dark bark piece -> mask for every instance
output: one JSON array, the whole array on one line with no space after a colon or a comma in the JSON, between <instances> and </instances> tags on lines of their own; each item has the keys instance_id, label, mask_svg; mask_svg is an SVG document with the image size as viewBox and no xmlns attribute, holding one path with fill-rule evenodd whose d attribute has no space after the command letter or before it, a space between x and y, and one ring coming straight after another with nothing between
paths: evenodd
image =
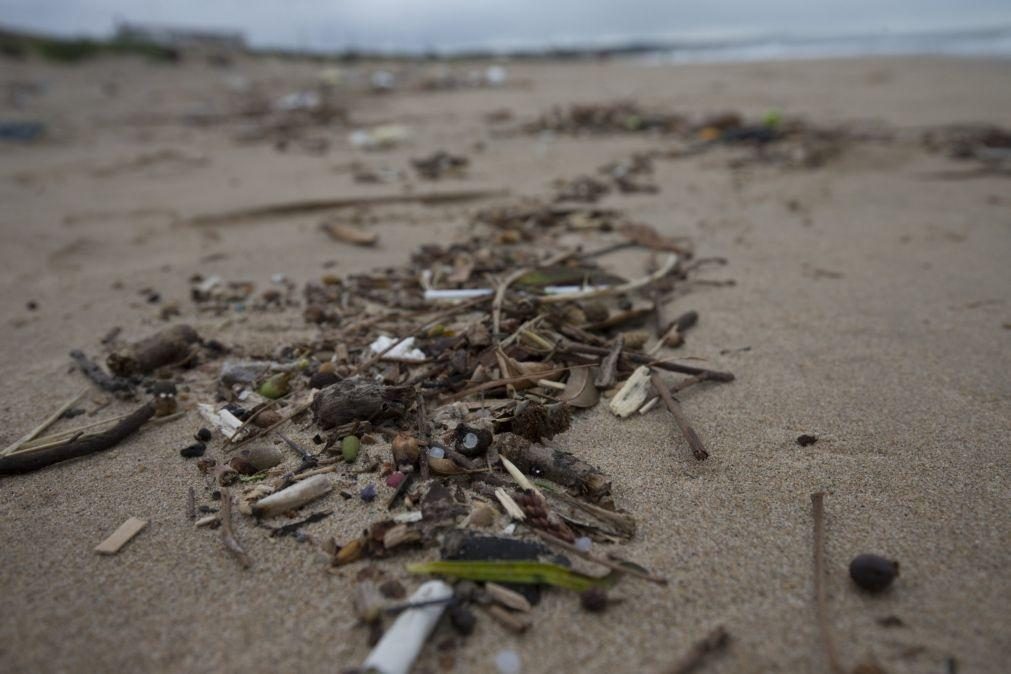
<instances>
[{"instance_id":1,"label":"dark bark piece","mask_svg":"<svg viewBox=\"0 0 1011 674\"><path fill-rule=\"evenodd\" d=\"M511 431L533 442L538 442L545 438L550 439L557 434L565 432L571 426L571 412L566 404L543 405L538 403L520 403L511 422Z\"/></svg>"},{"instance_id":2,"label":"dark bark piece","mask_svg":"<svg viewBox=\"0 0 1011 674\"><path fill-rule=\"evenodd\" d=\"M596 501L609 496L611 489L611 481L606 475L588 463L570 453L560 450L532 444L524 438L511 433L504 433L496 436L493 446L503 456L510 460L525 474L544 478L556 483L585 493Z\"/></svg>"},{"instance_id":3,"label":"dark bark piece","mask_svg":"<svg viewBox=\"0 0 1011 674\"><path fill-rule=\"evenodd\" d=\"M399 388L387 387L374 381L357 377L353 377L339 382L319 391L312 402L311 407L315 421L322 429L327 430L354 421L375 421L403 416L404 408L400 401L402 392Z\"/></svg>"},{"instance_id":4,"label":"dark bark piece","mask_svg":"<svg viewBox=\"0 0 1011 674\"><path fill-rule=\"evenodd\" d=\"M110 429L99 433L88 435L58 446L34 451L29 450L0 458L0 475L30 472L56 463L109 449L136 431L149 419L154 415L154 406L150 403L146 403Z\"/></svg>"},{"instance_id":5,"label":"dark bark piece","mask_svg":"<svg viewBox=\"0 0 1011 674\"><path fill-rule=\"evenodd\" d=\"M624 344L624 336L619 334L615 339L609 352L603 360L597 377L594 383L598 389L608 389L615 385L616 377L616 371L619 358L621 355Z\"/></svg>"},{"instance_id":6,"label":"dark bark piece","mask_svg":"<svg viewBox=\"0 0 1011 674\"><path fill-rule=\"evenodd\" d=\"M68 354L85 376L101 389L107 392L120 396L132 394L133 386L129 380L111 375L103 370L98 364L90 359L81 350L73 350Z\"/></svg>"},{"instance_id":7,"label":"dark bark piece","mask_svg":"<svg viewBox=\"0 0 1011 674\"><path fill-rule=\"evenodd\" d=\"M124 377L136 374L146 374L164 366L185 362L192 354L192 347L201 340L193 328L184 324L165 329L110 355L107 360L107 365L113 374Z\"/></svg>"}]
</instances>

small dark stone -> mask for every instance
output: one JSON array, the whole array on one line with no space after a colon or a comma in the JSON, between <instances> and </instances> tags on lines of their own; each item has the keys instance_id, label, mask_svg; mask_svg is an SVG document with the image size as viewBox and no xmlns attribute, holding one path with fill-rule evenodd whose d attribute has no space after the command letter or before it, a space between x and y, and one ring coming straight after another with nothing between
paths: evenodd
<instances>
[{"instance_id":1,"label":"small dark stone","mask_svg":"<svg viewBox=\"0 0 1011 674\"><path fill-rule=\"evenodd\" d=\"M321 389L336 383L340 381L340 377L333 372L327 372L317 372L312 375L309 381L309 384L312 389Z\"/></svg>"},{"instance_id":2,"label":"small dark stone","mask_svg":"<svg viewBox=\"0 0 1011 674\"><path fill-rule=\"evenodd\" d=\"M200 428L195 435L195 437L198 441L206 443L212 439L212 434L210 430L206 428Z\"/></svg>"},{"instance_id":3,"label":"small dark stone","mask_svg":"<svg viewBox=\"0 0 1011 674\"><path fill-rule=\"evenodd\" d=\"M376 498L377 494L374 484L371 483L361 490L360 495L361 499L366 502L371 502Z\"/></svg>"},{"instance_id":4,"label":"small dark stone","mask_svg":"<svg viewBox=\"0 0 1011 674\"><path fill-rule=\"evenodd\" d=\"M228 411L241 421L245 421L249 416L249 411L248 411L239 405L235 403L230 403L224 407Z\"/></svg>"},{"instance_id":5,"label":"small dark stone","mask_svg":"<svg viewBox=\"0 0 1011 674\"><path fill-rule=\"evenodd\" d=\"M380 584L378 589L386 598L393 599L403 599L406 595L406 590L400 582L394 579L389 579Z\"/></svg>"},{"instance_id":6,"label":"small dark stone","mask_svg":"<svg viewBox=\"0 0 1011 674\"><path fill-rule=\"evenodd\" d=\"M314 444L319 445L324 443L325 441L323 437L319 434L317 434L313 436L312 440Z\"/></svg>"},{"instance_id":7,"label":"small dark stone","mask_svg":"<svg viewBox=\"0 0 1011 674\"><path fill-rule=\"evenodd\" d=\"M213 490L210 495L212 500L219 501L221 498L221 494L220 490Z\"/></svg>"},{"instance_id":8,"label":"small dark stone","mask_svg":"<svg viewBox=\"0 0 1011 674\"><path fill-rule=\"evenodd\" d=\"M71 419L75 417L79 416L85 413L85 410L82 408L71 408L66 410L61 414L60 418L67 419Z\"/></svg>"},{"instance_id":9,"label":"small dark stone","mask_svg":"<svg viewBox=\"0 0 1011 674\"><path fill-rule=\"evenodd\" d=\"M874 554L861 554L854 558L850 564L849 570L850 576L857 585L868 592L877 593L888 588L899 573L899 563Z\"/></svg>"},{"instance_id":10,"label":"small dark stone","mask_svg":"<svg viewBox=\"0 0 1011 674\"><path fill-rule=\"evenodd\" d=\"M196 458L202 456L206 450L206 445L202 442L197 442L180 450L180 455L185 458Z\"/></svg>"},{"instance_id":11,"label":"small dark stone","mask_svg":"<svg viewBox=\"0 0 1011 674\"><path fill-rule=\"evenodd\" d=\"M606 609L608 602L608 598L606 592L600 588L590 588L580 594L580 602L582 607L587 611L597 613L602 612Z\"/></svg>"},{"instance_id":12,"label":"small dark stone","mask_svg":"<svg viewBox=\"0 0 1011 674\"><path fill-rule=\"evenodd\" d=\"M818 438L814 435L810 434L803 434L798 436L796 440L797 444L802 447L806 447L812 445L816 443Z\"/></svg>"},{"instance_id":13,"label":"small dark stone","mask_svg":"<svg viewBox=\"0 0 1011 674\"><path fill-rule=\"evenodd\" d=\"M34 311L38 308L38 304L33 299L32 301L28 301L26 304L26 308L30 311Z\"/></svg>"},{"instance_id":14,"label":"small dark stone","mask_svg":"<svg viewBox=\"0 0 1011 674\"><path fill-rule=\"evenodd\" d=\"M476 623L476 617L472 611L463 604L455 603L449 606L448 612L451 624L461 635L468 636L473 633Z\"/></svg>"},{"instance_id":15,"label":"small dark stone","mask_svg":"<svg viewBox=\"0 0 1011 674\"><path fill-rule=\"evenodd\" d=\"M346 500L349 500L353 498L353 494L347 491L343 490L338 493Z\"/></svg>"}]
</instances>

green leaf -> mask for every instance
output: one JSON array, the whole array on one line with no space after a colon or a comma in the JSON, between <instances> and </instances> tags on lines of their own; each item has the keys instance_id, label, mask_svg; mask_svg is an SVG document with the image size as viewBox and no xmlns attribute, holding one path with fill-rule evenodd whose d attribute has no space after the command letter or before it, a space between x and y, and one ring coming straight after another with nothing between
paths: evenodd
<instances>
[{"instance_id":1,"label":"green leaf","mask_svg":"<svg viewBox=\"0 0 1011 674\"><path fill-rule=\"evenodd\" d=\"M408 564L407 572L419 574L438 574L467 580L500 582L526 584L545 584L581 592L591 588L610 586L616 579L611 575L599 578L589 576L557 564L529 561L437 561L433 562Z\"/></svg>"}]
</instances>

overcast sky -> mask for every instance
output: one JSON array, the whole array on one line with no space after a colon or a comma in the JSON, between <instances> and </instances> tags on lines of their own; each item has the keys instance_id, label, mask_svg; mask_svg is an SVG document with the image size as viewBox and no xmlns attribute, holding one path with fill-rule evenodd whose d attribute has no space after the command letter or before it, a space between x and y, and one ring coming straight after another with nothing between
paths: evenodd
<instances>
[{"instance_id":1,"label":"overcast sky","mask_svg":"<svg viewBox=\"0 0 1011 674\"><path fill-rule=\"evenodd\" d=\"M63 34L108 35L116 20L240 30L253 45L332 49L350 46L406 50L471 46L559 45L635 38L701 36L740 36L764 31L799 35L931 30L942 28L1011 25L1011 0L618 0L606 3L589 0L0 0L0 24Z\"/></svg>"}]
</instances>

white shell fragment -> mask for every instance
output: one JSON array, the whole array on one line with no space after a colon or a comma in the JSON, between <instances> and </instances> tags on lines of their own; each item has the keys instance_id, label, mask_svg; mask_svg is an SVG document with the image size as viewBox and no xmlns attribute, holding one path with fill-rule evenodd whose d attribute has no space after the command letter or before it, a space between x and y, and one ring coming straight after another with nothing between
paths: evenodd
<instances>
[{"instance_id":1,"label":"white shell fragment","mask_svg":"<svg viewBox=\"0 0 1011 674\"><path fill-rule=\"evenodd\" d=\"M297 483L266 497L255 503L252 507L252 514L259 516L269 516L301 507L307 503L320 497L332 490L333 485L326 475L318 475Z\"/></svg>"},{"instance_id":2,"label":"white shell fragment","mask_svg":"<svg viewBox=\"0 0 1011 674\"><path fill-rule=\"evenodd\" d=\"M378 354L383 352L396 343L397 345L382 356L383 360L394 360L401 361L420 362L426 360L427 356L419 349L413 348L414 342L414 337L409 337L405 339L398 344L398 340L384 335L381 335L370 344L372 352Z\"/></svg>"},{"instance_id":3,"label":"white shell fragment","mask_svg":"<svg viewBox=\"0 0 1011 674\"><path fill-rule=\"evenodd\" d=\"M362 665L364 671L375 671L381 674L409 674L414 662L446 607L446 602L404 610L386 632ZM408 600L412 603L450 598L453 594L452 588L443 581L433 580L423 584Z\"/></svg>"},{"instance_id":4,"label":"white shell fragment","mask_svg":"<svg viewBox=\"0 0 1011 674\"><path fill-rule=\"evenodd\" d=\"M646 400L650 391L650 369L646 366L640 366L633 373L610 402L610 410L619 417L626 417L637 411Z\"/></svg>"}]
</instances>

